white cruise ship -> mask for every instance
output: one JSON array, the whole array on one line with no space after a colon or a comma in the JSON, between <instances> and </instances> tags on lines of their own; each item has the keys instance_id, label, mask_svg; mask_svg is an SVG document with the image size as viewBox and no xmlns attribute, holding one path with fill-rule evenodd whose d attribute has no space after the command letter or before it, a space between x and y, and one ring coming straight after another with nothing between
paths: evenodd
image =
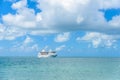
<instances>
[{"instance_id":1,"label":"white cruise ship","mask_svg":"<svg viewBox=\"0 0 120 80\"><path fill-rule=\"evenodd\" d=\"M38 58L43 58L52 57L56 57L57 55L55 51L50 50L48 51L42 50L42 51L38 53Z\"/></svg>"}]
</instances>

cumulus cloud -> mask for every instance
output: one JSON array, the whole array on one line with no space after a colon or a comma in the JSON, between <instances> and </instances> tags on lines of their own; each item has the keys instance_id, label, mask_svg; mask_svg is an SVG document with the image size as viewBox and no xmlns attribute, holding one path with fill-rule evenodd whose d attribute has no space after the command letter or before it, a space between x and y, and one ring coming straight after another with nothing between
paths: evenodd
<instances>
[{"instance_id":1,"label":"cumulus cloud","mask_svg":"<svg viewBox=\"0 0 120 80\"><path fill-rule=\"evenodd\" d=\"M33 42L33 40L28 36L27 36L23 43L26 44Z\"/></svg>"},{"instance_id":2,"label":"cumulus cloud","mask_svg":"<svg viewBox=\"0 0 120 80\"><path fill-rule=\"evenodd\" d=\"M94 48L101 47L115 47L114 43L116 42L116 39L120 39L120 36L118 35L108 35L101 33L93 32L90 32L86 33L83 37L79 37L75 40L80 41L86 41L90 43L92 43L92 44ZM89 44L89 46L90 46L90 45Z\"/></svg>"},{"instance_id":3,"label":"cumulus cloud","mask_svg":"<svg viewBox=\"0 0 120 80\"><path fill-rule=\"evenodd\" d=\"M26 34L26 33L22 31L20 33L20 30L18 30L15 28L6 28L4 25L0 24L0 40L4 40L2 39L7 40L13 40L17 37L19 37Z\"/></svg>"},{"instance_id":4,"label":"cumulus cloud","mask_svg":"<svg viewBox=\"0 0 120 80\"><path fill-rule=\"evenodd\" d=\"M119 22L116 20L120 19L116 17L114 18L109 22L108 23L104 17L104 13L99 11L101 9L120 8L120 0L81 0L43 0L39 0L35 1L39 4L36 5L38 9L42 10L42 12L35 13L35 10L27 7L28 6L27 1L28 0L20 0L20 1L13 3L11 7L12 9L16 10L16 14L13 14L9 13L2 16L3 25L7 27L12 27L13 30L11 30L11 34L13 33L12 31L14 30L18 31L19 34L23 34L20 32L24 32L28 34L37 35L45 33L51 33L66 32L78 30L91 31L93 31L105 33L109 33L114 34L112 33L118 34L120 33L120 29ZM12 36L17 37L19 36L14 36L14 35ZM7 32L6 33L7 35Z\"/></svg>"},{"instance_id":5,"label":"cumulus cloud","mask_svg":"<svg viewBox=\"0 0 120 80\"><path fill-rule=\"evenodd\" d=\"M55 29L58 29L60 31L70 31L77 30L94 31L108 33L113 33L117 30L114 26L114 25L109 24L104 17L104 13L103 13L98 10L102 9L117 8L119 8L120 7L119 4L119 0L114 0L116 1L110 0L83 0L61 0L63 1L57 0L41 0L37 1L42 4L38 5L38 7L44 11L41 14L42 18L43 17L42 21L45 22L45 20L48 24L48 26L50 26ZM118 31L117 33L119 33ZM45 6L46 5L48 6Z\"/></svg>"},{"instance_id":6,"label":"cumulus cloud","mask_svg":"<svg viewBox=\"0 0 120 80\"><path fill-rule=\"evenodd\" d=\"M4 27L1 23L0 26L0 33L4 32Z\"/></svg>"},{"instance_id":7,"label":"cumulus cloud","mask_svg":"<svg viewBox=\"0 0 120 80\"><path fill-rule=\"evenodd\" d=\"M120 3L119 2L120 0L100 0L100 4L101 8L107 9L110 8L120 8Z\"/></svg>"},{"instance_id":8,"label":"cumulus cloud","mask_svg":"<svg viewBox=\"0 0 120 80\"><path fill-rule=\"evenodd\" d=\"M22 51L29 52L34 51L38 51L39 47L38 46L34 41L33 39L28 36L27 36L25 40L24 41L20 43L20 42L16 44L18 45L14 45L11 49L11 51Z\"/></svg>"},{"instance_id":9,"label":"cumulus cloud","mask_svg":"<svg viewBox=\"0 0 120 80\"><path fill-rule=\"evenodd\" d=\"M26 7L27 1L28 0L21 0L21 1L14 3L12 6L13 9L20 9Z\"/></svg>"},{"instance_id":10,"label":"cumulus cloud","mask_svg":"<svg viewBox=\"0 0 120 80\"><path fill-rule=\"evenodd\" d=\"M60 46L55 49L56 51L60 51L67 46L64 45L62 45Z\"/></svg>"},{"instance_id":11,"label":"cumulus cloud","mask_svg":"<svg viewBox=\"0 0 120 80\"><path fill-rule=\"evenodd\" d=\"M70 33L69 32L65 32L67 33L59 34L57 35L54 40L56 42L63 42L68 41L70 37Z\"/></svg>"},{"instance_id":12,"label":"cumulus cloud","mask_svg":"<svg viewBox=\"0 0 120 80\"><path fill-rule=\"evenodd\" d=\"M109 24L113 26L114 26L114 27L119 29L120 25L120 16L116 16L112 18L112 21L109 21Z\"/></svg>"},{"instance_id":13,"label":"cumulus cloud","mask_svg":"<svg viewBox=\"0 0 120 80\"><path fill-rule=\"evenodd\" d=\"M14 15L9 13L9 14L3 16L2 18L6 26L10 26L20 28L18 29L25 28L23 29L27 28L30 29L36 27L37 23L35 22L39 20L36 19L39 14L35 15L35 11L26 7L23 7L21 2L21 5L17 6L19 7L16 6L12 9L16 8L17 10L17 14ZM17 3L15 4L14 2L13 6L14 4L17 5Z\"/></svg>"},{"instance_id":14,"label":"cumulus cloud","mask_svg":"<svg viewBox=\"0 0 120 80\"><path fill-rule=\"evenodd\" d=\"M40 13L35 14L35 10L33 9L28 8L27 5L28 7L27 0L22 0L14 3L13 3L11 7L12 7L12 9L16 10L16 14L14 14L8 13L7 15L3 15L2 18L4 25L8 27L12 27L13 29L16 28L20 30L22 30L22 32L25 32L30 34L31 33L32 35L33 31L35 34L34 30L37 32L43 31L42 27L43 28L41 25L42 25L41 21L42 19ZM20 31L19 33L21 33Z\"/></svg>"}]
</instances>

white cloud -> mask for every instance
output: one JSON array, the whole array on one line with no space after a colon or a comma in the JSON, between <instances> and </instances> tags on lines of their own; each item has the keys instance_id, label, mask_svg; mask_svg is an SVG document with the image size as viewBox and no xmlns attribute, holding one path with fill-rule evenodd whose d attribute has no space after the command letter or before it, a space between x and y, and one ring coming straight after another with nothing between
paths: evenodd
<instances>
[{"instance_id":1,"label":"white cloud","mask_svg":"<svg viewBox=\"0 0 120 80\"><path fill-rule=\"evenodd\" d=\"M64 45L62 45L60 46L55 49L56 51L60 51L67 46Z\"/></svg>"},{"instance_id":2,"label":"white cloud","mask_svg":"<svg viewBox=\"0 0 120 80\"><path fill-rule=\"evenodd\" d=\"M15 28L10 27L12 28L6 28L4 25L0 24L0 40L4 40L2 39L7 40L13 40L17 37L19 37L26 34L24 31L18 30Z\"/></svg>"},{"instance_id":3,"label":"white cloud","mask_svg":"<svg viewBox=\"0 0 120 80\"><path fill-rule=\"evenodd\" d=\"M98 47L114 47L115 45L114 44L116 41L116 39L120 39L120 36L118 35L108 35L100 33L94 32L90 32L86 33L83 37L79 37L75 40L80 41L86 41L92 43L93 47L97 48Z\"/></svg>"},{"instance_id":4,"label":"white cloud","mask_svg":"<svg viewBox=\"0 0 120 80\"><path fill-rule=\"evenodd\" d=\"M20 42L16 44L18 45L14 45L12 48L11 46L11 51L20 51L29 52L34 51L38 51L39 49L38 45L35 43L33 39L28 36L27 36L25 40L24 41L20 43Z\"/></svg>"},{"instance_id":5,"label":"white cloud","mask_svg":"<svg viewBox=\"0 0 120 80\"><path fill-rule=\"evenodd\" d=\"M13 27L10 29L10 33L13 34L13 30L16 30L17 33L25 35L22 32L34 35L37 35L47 33L67 32L72 31L78 30L91 31L102 32L104 33L119 34L120 32L119 22L116 20L120 19L116 17L114 18L109 22L106 21L104 17L104 13L100 12L99 9L105 9L116 8L120 8L120 0L61 0L39 0L35 1L39 4L36 5L37 7L43 11L36 14L35 15L35 10L33 9L28 8L27 0L20 0L20 1L13 3L11 7L16 10L16 14L12 14L10 13L2 16L3 24L4 26L9 27ZM14 34L14 38L19 36L15 36L15 34ZM7 30L5 34L9 34L7 32ZM3 39L5 39L4 37Z\"/></svg>"},{"instance_id":6,"label":"white cloud","mask_svg":"<svg viewBox=\"0 0 120 80\"><path fill-rule=\"evenodd\" d=\"M32 40L29 36L27 36L23 43L26 44L32 43L33 42L33 38Z\"/></svg>"},{"instance_id":7,"label":"white cloud","mask_svg":"<svg viewBox=\"0 0 120 80\"><path fill-rule=\"evenodd\" d=\"M63 1L59 0L39 0L40 5L38 5L39 8L43 10L43 13L42 11L41 15L43 18L43 20L41 21L45 22L45 21L49 24L47 25L53 28L58 29L61 31L67 31L80 30L84 30L103 32L114 33L115 30L117 30L114 26L109 24L105 19L104 17L104 13L100 12L99 9L103 9L116 8L120 7L119 4L120 4L119 2L120 0L114 0L116 1L110 0L83 0L85 1L81 0L61 0ZM114 29L114 31L112 30L110 29Z\"/></svg>"},{"instance_id":8,"label":"white cloud","mask_svg":"<svg viewBox=\"0 0 120 80\"><path fill-rule=\"evenodd\" d=\"M22 0L20 1L19 1L15 3L13 3L11 7L14 9L16 9L16 14L14 15L10 13L6 14L8 15L3 15L2 17L3 23L4 21L5 26L11 26L15 28L17 28L21 30L25 30L27 32L31 31L31 29L34 29L38 31L39 28L39 30L43 27L39 25L43 24L40 22L42 19L40 13L35 14L35 11L33 9L27 8L27 0Z\"/></svg>"},{"instance_id":9,"label":"white cloud","mask_svg":"<svg viewBox=\"0 0 120 80\"><path fill-rule=\"evenodd\" d=\"M112 18L112 21L109 21L109 24L119 29L120 27L120 16L116 16Z\"/></svg>"},{"instance_id":10,"label":"white cloud","mask_svg":"<svg viewBox=\"0 0 120 80\"><path fill-rule=\"evenodd\" d=\"M54 42L63 42L68 41L70 37L70 33L68 32L62 34L58 34L54 40L56 41Z\"/></svg>"},{"instance_id":11,"label":"white cloud","mask_svg":"<svg viewBox=\"0 0 120 80\"><path fill-rule=\"evenodd\" d=\"M31 28L29 29L36 27L36 21L35 23L36 19L36 18L34 14L34 10L26 8L22 9L24 10L21 10L17 13L20 13L15 15L10 14L10 13L4 16L3 15L3 20L6 25L6 26L10 26L20 28L18 29L25 28L23 29L27 28ZM14 20L14 21L13 22L13 20Z\"/></svg>"},{"instance_id":12,"label":"white cloud","mask_svg":"<svg viewBox=\"0 0 120 80\"><path fill-rule=\"evenodd\" d=\"M14 3L13 2L12 8L15 9L20 9L26 7L27 3L27 0L21 0L21 1Z\"/></svg>"},{"instance_id":13,"label":"white cloud","mask_svg":"<svg viewBox=\"0 0 120 80\"><path fill-rule=\"evenodd\" d=\"M120 7L120 3L119 2L120 0L98 0L100 1L100 4L101 8L107 9L110 8L119 8Z\"/></svg>"},{"instance_id":14,"label":"white cloud","mask_svg":"<svg viewBox=\"0 0 120 80\"><path fill-rule=\"evenodd\" d=\"M4 32L4 28L5 28L1 23L0 26L0 33L3 33Z\"/></svg>"}]
</instances>

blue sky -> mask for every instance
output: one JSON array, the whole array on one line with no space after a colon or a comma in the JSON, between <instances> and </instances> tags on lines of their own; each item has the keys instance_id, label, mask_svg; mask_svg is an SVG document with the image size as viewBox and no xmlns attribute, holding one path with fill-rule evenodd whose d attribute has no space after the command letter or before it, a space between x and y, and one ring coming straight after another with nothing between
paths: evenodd
<instances>
[{"instance_id":1,"label":"blue sky","mask_svg":"<svg viewBox=\"0 0 120 80\"><path fill-rule=\"evenodd\" d=\"M0 56L37 56L37 53L43 49L50 50L48 49L56 50L58 55L58 56L62 56L93 57L120 57L120 4L120 0L61 0L9 0L1 0L0 3Z\"/></svg>"}]
</instances>

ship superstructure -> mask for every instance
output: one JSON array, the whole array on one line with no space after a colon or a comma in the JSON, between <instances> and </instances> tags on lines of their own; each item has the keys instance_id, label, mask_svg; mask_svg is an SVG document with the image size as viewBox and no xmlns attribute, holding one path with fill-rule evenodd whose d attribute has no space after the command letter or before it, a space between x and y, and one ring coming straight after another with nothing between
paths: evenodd
<instances>
[{"instance_id":1,"label":"ship superstructure","mask_svg":"<svg viewBox=\"0 0 120 80\"><path fill-rule=\"evenodd\" d=\"M44 57L56 57L57 56L56 52L51 50L47 51L46 51L43 49L42 51L38 53L38 58L42 58L42 57L46 58Z\"/></svg>"}]
</instances>

